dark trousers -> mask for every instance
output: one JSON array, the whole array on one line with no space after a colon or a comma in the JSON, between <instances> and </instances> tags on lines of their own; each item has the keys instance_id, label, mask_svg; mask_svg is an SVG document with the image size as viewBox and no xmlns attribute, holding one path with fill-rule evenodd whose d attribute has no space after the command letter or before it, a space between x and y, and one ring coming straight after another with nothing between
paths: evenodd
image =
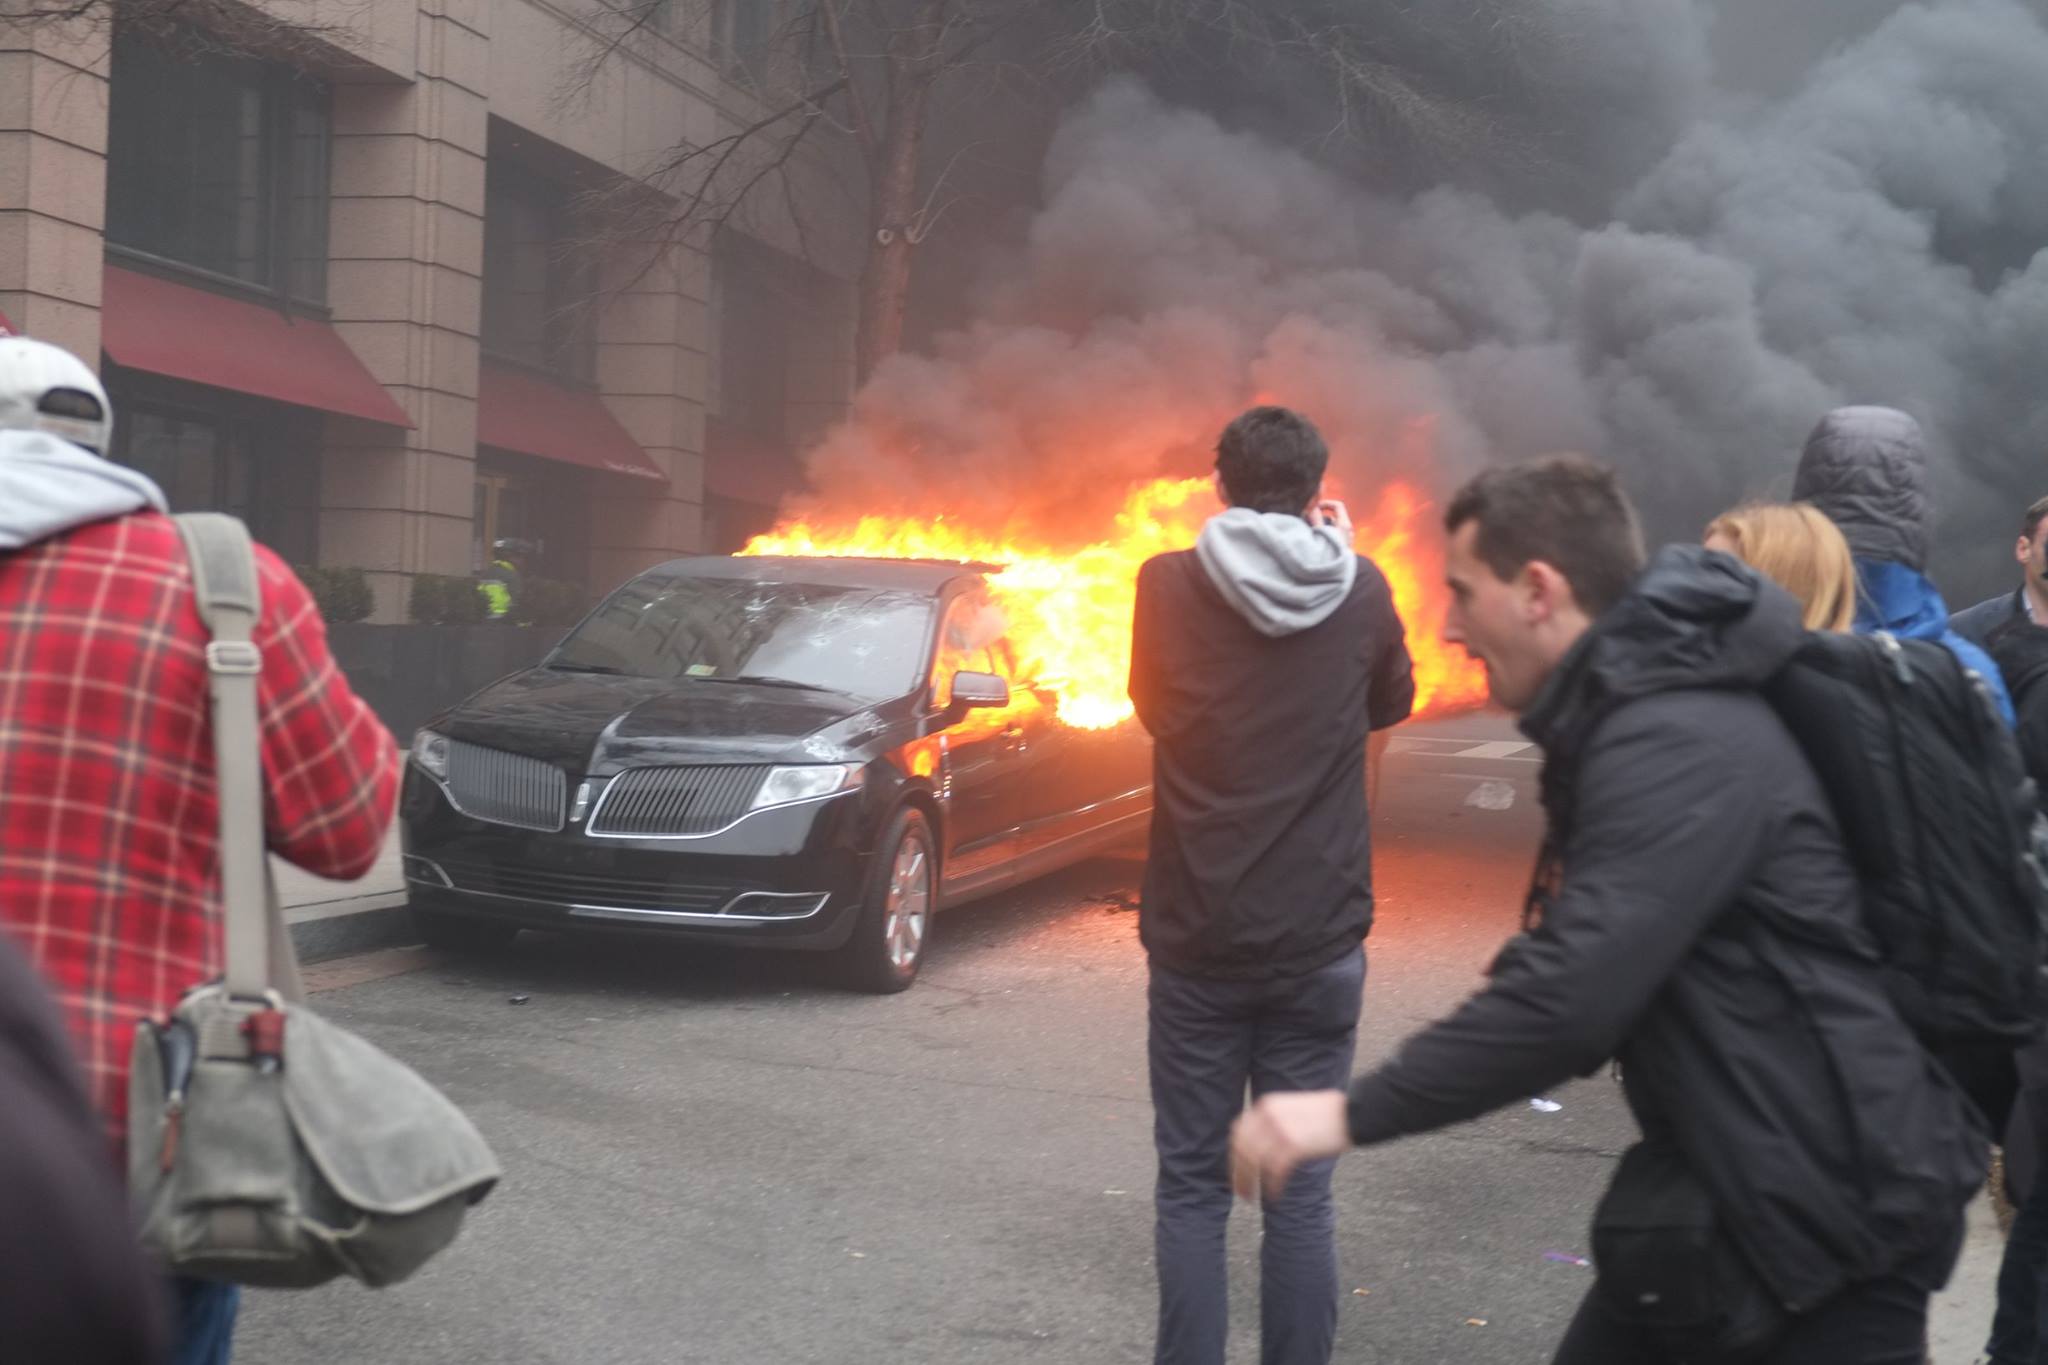
<instances>
[{"instance_id":1,"label":"dark trousers","mask_svg":"<svg viewBox=\"0 0 2048 1365\"><path fill-rule=\"evenodd\" d=\"M1997 1307L1987 1351L1991 1365L2048 1365L2048 1043L2034 1042L2016 1054L2016 1069L2024 1084L2004 1140L2006 1185L2019 1207L2008 1238L1998 1282Z\"/></svg>"},{"instance_id":2,"label":"dark trousers","mask_svg":"<svg viewBox=\"0 0 2048 1365\"><path fill-rule=\"evenodd\" d=\"M2048 1172L2039 1172L2016 1216L2009 1235L1998 1281L1997 1308L1987 1351L1991 1365L2048 1365L2048 1322L2044 1322L2044 1308L2048 1308L2048 1295L2042 1294L2044 1276L2048 1276Z\"/></svg>"},{"instance_id":3,"label":"dark trousers","mask_svg":"<svg viewBox=\"0 0 2048 1365\"><path fill-rule=\"evenodd\" d=\"M1747 1354L1735 1360L1672 1355L1631 1325L1612 1319L1596 1292L1588 1294L1553 1360L1555 1365L1924 1365L1929 1294L1898 1278L1858 1284L1809 1312L1797 1316L1785 1334L1761 1353Z\"/></svg>"},{"instance_id":4,"label":"dark trousers","mask_svg":"<svg viewBox=\"0 0 2048 1365\"><path fill-rule=\"evenodd\" d=\"M1156 1361L1160 1365L1222 1365L1227 1337L1228 1290L1225 1233L1233 1198L1229 1182L1229 1133L1247 1093L1342 1088L1349 1080L1365 975L1363 949L1305 976L1270 982L1212 981L1151 967L1149 988L1149 1061L1158 1161L1155 1208L1160 1301ZM1266 1365L1328 1365L1334 1337L1339 1295L1331 1182L1334 1161L1302 1167L1282 1198L1265 1204L1261 1265L1262 1362Z\"/></svg>"}]
</instances>

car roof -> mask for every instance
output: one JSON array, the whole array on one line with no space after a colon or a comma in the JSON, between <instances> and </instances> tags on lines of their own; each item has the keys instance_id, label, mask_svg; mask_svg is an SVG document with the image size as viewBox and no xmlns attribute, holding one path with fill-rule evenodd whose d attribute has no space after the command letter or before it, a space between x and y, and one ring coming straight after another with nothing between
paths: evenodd
<instances>
[{"instance_id":1,"label":"car roof","mask_svg":"<svg viewBox=\"0 0 2048 1365\"><path fill-rule=\"evenodd\" d=\"M701 556L672 560L646 572L650 574L863 587L939 595L954 581L1000 570L1000 565L972 562L914 559L808 556Z\"/></svg>"}]
</instances>

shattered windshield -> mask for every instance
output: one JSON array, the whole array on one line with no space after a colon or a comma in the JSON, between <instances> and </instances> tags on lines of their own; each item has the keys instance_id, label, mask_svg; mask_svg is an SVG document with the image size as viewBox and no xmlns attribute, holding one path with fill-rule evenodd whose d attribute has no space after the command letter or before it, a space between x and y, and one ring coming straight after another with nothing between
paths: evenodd
<instances>
[{"instance_id":1,"label":"shattered windshield","mask_svg":"<svg viewBox=\"0 0 2048 1365\"><path fill-rule=\"evenodd\" d=\"M914 691L922 680L933 601L927 595L866 587L652 574L625 585L563 642L545 664L553 669L648 678L751 682L815 688L878 701Z\"/></svg>"}]
</instances>

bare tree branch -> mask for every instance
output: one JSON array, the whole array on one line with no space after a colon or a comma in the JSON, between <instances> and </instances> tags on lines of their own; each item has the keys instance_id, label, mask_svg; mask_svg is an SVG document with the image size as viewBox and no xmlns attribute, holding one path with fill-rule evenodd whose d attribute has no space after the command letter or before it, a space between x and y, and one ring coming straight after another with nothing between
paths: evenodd
<instances>
[{"instance_id":1,"label":"bare tree branch","mask_svg":"<svg viewBox=\"0 0 2048 1365\"><path fill-rule=\"evenodd\" d=\"M645 259L624 284L607 291L616 297L634 291L675 248L692 242L707 249L765 182L782 175L819 118L822 101L842 87L836 81L736 132L702 145L683 148L638 181L620 181L582 197L584 210L608 226L591 235L588 248L647 249L649 229L655 234ZM726 171L749 152L770 129L793 120L793 127L765 157L728 183ZM678 206L667 187L680 177L695 182Z\"/></svg>"},{"instance_id":2,"label":"bare tree branch","mask_svg":"<svg viewBox=\"0 0 2048 1365\"><path fill-rule=\"evenodd\" d=\"M805 161L802 177L792 174L799 148L820 124L845 134L861 155L836 161L864 169L870 233L861 290L861 369L895 346L913 253L960 198L948 190L973 145L952 148L945 166L928 165L925 131L938 99L983 100L994 89L1052 108L1106 72L1129 69L1193 86L1250 79L1328 117L1322 141L1325 157L1381 157L1390 148L1416 162L1434 164L1485 148L1524 147L1508 96L1489 83L1504 65L1512 70L1532 22L1518 12L1528 0L1469 0L1451 13L1407 0L782 0L781 23L754 71L734 76L764 102L760 119L702 146L681 146L641 179L663 195L663 241L690 240L723 229L751 194L773 194L807 258L815 217L802 202L832 161ZM768 79L829 66L835 78L793 98L774 99ZM660 0L599 0L629 16L621 42L637 31L629 19Z\"/></svg>"},{"instance_id":3,"label":"bare tree branch","mask_svg":"<svg viewBox=\"0 0 2048 1365\"><path fill-rule=\"evenodd\" d=\"M857 81L853 64L849 56L836 0L819 0L819 11L842 77L847 83L846 87L852 115L853 127L864 156L872 166L880 151L880 144Z\"/></svg>"}]
</instances>

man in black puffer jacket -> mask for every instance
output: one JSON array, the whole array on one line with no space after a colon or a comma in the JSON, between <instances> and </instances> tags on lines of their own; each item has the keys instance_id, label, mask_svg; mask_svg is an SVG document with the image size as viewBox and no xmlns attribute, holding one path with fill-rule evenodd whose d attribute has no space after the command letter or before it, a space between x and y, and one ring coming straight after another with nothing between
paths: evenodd
<instances>
[{"instance_id":1,"label":"man in black puffer jacket","mask_svg":"<svg viewBox=\"0 0 2048 1365\"><path fill-rule=\"evenodd\" d=\"M2019 1051L2016 1058L2020 1095L2004 1140L2006 1186L2020 1206L2008 1238L1998 1285L1998 1306L1987 1351L1989 1365L2038 1365L2048 1357L2048 1322L2044 1322L2044 1281L2048 1281L2048 1165L2048 1042L2037 1042ZM2002 672L2012 694L2017 717L2016 738L2044 815L2048 815L2048 628L2034 624L2023 597L1981 639ZM2048 498L2035 505L2048 514Z\"/></svg>"},{"instance_id":2,"label":"man in black puffer jacket","mask_svg":"<svg viewBox=\"0 0 2048 1365\"><path fill-rule=\"evenodd\" d=\"M1475 1117L1616 1059L1644 1141L1626 1157L1594 1223L1599 1278L1556 1356L1559 1362L1742 1361L1747 1365L1919 1365L1930 1293L1946 1281L1960 1245L1963 1207L1982 1181L1988 1147L1952 1083L1931 1061L1889 1003L1861 914L1856 880L1822 789L1795 740L1759 692L1801 640L1798 605L1732 558L1691 547L1665 550L1645 573L1632 510L1603 466L1564 457L1487 471L1450 503L1448 573L1455 602L1445 634L1484 660L1494 695L1545 750L1546 856L1520 933L1497 957L1488 987L1344 1092L1267 1096L1240 1123L1235 1150L1240 1188L1283 1188L1296 1163Z\"/></svg>"},{"instance_id":3,"label":"man in black puffer jacket","mask_svg":"<svg viewBox=\"0 0 2048 1365\"><path fill-rule=\"evenodd\" d=\"M1993 630L1983 642L1999 668L2012 695L2017 718L2016 737L2027 772L2034 779L2044 814L2048 812L2048 626L2037 625L2023 617L2014 617Z\"/></svg>"}]
</instances>

